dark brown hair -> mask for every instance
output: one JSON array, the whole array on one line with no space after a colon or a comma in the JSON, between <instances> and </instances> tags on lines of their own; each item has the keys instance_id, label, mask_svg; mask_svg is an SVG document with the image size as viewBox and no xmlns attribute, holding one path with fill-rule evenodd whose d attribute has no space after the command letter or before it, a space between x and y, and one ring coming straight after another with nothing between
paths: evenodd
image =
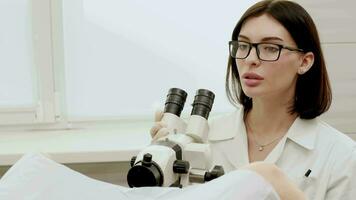
<instances>
[{"instance_id":1,"label":"dark brown hair","mask_svg":"<svg viewBox=\"0 0 356 200\"><path fill-rule=\"evenodd\" d=\"M232 40L237 40L239 33L244 22L251 17L256 17L265 14L269 14L286 28L296 43L298 48L302 49L306 52L313 52L314 56L314 63L310 70L297 78L294 104L290 107L290 114L297 113L301 119L311 119L316 117L327 111L331 104L332 96L331 89L323 55L317 30L315 25L312 19L305 9L296 3L290 1L278 0L265 0L255 4L245 12L236 25L232 35ZM245 95L241 87L241 83L235 58L229 57L227 70L225 87L229 101L235 105L242 104L246 114L252 107L252 99Z\"/></svg>"}]
</instances>

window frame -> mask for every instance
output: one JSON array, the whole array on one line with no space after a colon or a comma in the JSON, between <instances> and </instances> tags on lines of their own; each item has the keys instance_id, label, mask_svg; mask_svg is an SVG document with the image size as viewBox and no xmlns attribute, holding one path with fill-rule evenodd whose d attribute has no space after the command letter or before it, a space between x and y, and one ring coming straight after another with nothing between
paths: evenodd
<instances>
[{"instance_id":1,"label":"window frame","mask_svg":"<svg viewBox=\"0 0 356 200\"><path fill-rule=\"evenodd\" d=\"M0 125L10 125L48 123L55 122L56 116L56 112L54 82L53 48L52 47L52 13L53 7L52 5L54 1L48 0L32 0L29 7L32 17L32 24L34 67L35 75L37 81L36 88L38 102L31 106L31 105L24 107L10 107L2 106L0 109Z\"/></svg>"}]
</instances>

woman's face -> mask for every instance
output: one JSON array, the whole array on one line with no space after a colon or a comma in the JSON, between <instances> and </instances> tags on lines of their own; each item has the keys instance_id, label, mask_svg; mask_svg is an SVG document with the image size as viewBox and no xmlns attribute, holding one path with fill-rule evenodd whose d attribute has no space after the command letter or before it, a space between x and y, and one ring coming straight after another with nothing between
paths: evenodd
<instances>
[{"instance_id":1,"label":"woman's face","mask_svg":"<svg viewBox=\"0 0 356 200\"><path fill-rule=\"evenodd\" d=\"M288 98L288 100L294 97L298 68L302 64L301 54L295 51L291 51L286 49L282 49L279 59L276 61L262 61L257 57L256 48L253 46L247 58L236 60L242 87L243 90L246 95L252 98L274 97L281 98ZM240 41L252 43L267 43L278 44L290 47L296 48L297 46L288 31L276 20L268 14L264 14L257 17L252 17L246 20L242 26L238 39Z\"/></svg>"}]
</instances>

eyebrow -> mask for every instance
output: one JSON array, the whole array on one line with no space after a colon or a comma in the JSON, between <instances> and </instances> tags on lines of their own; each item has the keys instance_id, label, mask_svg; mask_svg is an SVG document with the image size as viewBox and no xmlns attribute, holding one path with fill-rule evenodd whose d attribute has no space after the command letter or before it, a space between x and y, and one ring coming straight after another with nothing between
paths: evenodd
<instances>
[{"instance_id":1,"label":"eyebrow","mask_svg":"<svg viewBox=\"0 0 356 200\"><path fill-rule=\"evenodd\" d=\"M284 40L278 37L273 37L275 36L271 37L273 36L269 37L266 37L262 38L261 42L262 41L266 41L275 40L282 41ZM242 35L238 35L239 38L250 40L249 39L247 36Z\"/></svg>"}]
</instances>

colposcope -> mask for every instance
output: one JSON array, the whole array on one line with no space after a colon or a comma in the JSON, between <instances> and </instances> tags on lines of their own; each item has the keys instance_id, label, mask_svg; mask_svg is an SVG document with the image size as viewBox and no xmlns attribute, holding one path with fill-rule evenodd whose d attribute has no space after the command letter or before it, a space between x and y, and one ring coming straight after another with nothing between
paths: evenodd
<instances>
[{"instance_id":1,"label":"colposcope","mask_svg":"<svg viewBox=\"0 0 356 200\"><path fill-rule=\"evenodd\" d=\"M182 187L195 182L202 183L218 177L224 174L224 169L220 166L212 166L210 146L207 142L209 128L207 120L213 104L215 95L211 91L204 89L197 90L192 106L193 106L188 122L186 123L179 117L182 111L188 94L184 90L177 88L171 88L168 93L165 104L164 112L162 120L166 123L169 131L168 135L152 143L131 159L131 167L128 172L127 179L129 187L160 186L167 186Z\"/></svg>"}]
</instances>

